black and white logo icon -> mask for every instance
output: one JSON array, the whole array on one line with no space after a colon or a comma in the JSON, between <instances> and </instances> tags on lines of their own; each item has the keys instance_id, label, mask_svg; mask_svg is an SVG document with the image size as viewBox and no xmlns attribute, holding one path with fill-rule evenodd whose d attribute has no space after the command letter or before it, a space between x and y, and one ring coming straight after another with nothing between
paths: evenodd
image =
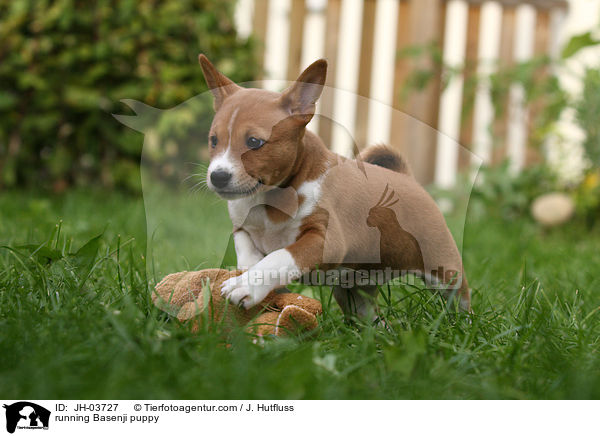
<instances>
[{"instance_id":1,"label":"black and white logo icon","mask_svg":"<svg viewBox=\"0 0 600 436\"><path fill-rule=\"evenodd\" d=\"M43 407L31 402L22 401L7 405L2 405L6 410L6 428L9 433L14 433L16 429L48 429L50 416L51 412Z\"/></svg>"}]
</instances>

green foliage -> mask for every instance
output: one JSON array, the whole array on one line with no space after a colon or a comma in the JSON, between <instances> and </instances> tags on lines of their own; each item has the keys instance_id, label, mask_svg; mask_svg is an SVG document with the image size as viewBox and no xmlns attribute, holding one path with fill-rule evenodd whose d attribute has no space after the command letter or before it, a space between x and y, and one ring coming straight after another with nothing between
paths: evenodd
<instances>
[{"instance_id":1,"label":"green foliage","mask_svg":"<svg viewBox=\"0 0 600 436\"><path fill-rule=\"evenodd\" d=\"M586 32L578 35L574 35L563 49L562 53L562 57L565 59L571 57L577 53L582 49L600 44L600 40L594 38L591 32Z\"/></svg>"},{"instance_id":2,"label":"green foliage","mask_svg":"<svg viewBox=\"0 0 600 436\"><path fill-rule=\"evenodd\" d=\"M600 168L596 168L588 173L581 184L575 189L575 201L578 214L584 218L590 227L593 225L599 220L600 214Z\"/></svg>"},{"instance_id":3,"label":"green foliage","mask_svg":"<svg viewBox=\"0 0 600 436\"><path fill-rule=\"evenodd\" d=\"M56 189L72 184L99 184L139 187L139 164L142 136L117 122L111 115L126 110L117 102L124 98L139 100L156 107L169 108L207 90L196 58L201 51L217 62L217 67L236 81L252 80L257 70L252 41L239 41L233 23L233 1L206 0L134 1L101 0L93 2L77 1L0 0L0 185L11 186L27 183L42 186L54 185ZM210 107L202 105L192 115L209 112ZM193 122L185 123L171 128L191 129Z\"/></svg>"},{"instance_id":4,"label":"green foliage","mask_svg":"<svg viewBox=\"0 0 600 436\"><path fill-rule=\"evenodd\" d=\"M390 329L345 324L328 288L298 289L319 296L325 308L316 336L269 340L259 346L241 331L224 332L216 325L195 334L153 306L149 295L155 280L145 274L143 213L142 199L117 193L70 191L67 195L49 197L23 192L0 195L0 220L10 225L0 227L0 240L15 249L0 249L0 384L7 398L51 398L346 399L450 398L461 399L585 399L600 398L600 360L598 355L600 282L597 249L600 239L600 228L589 232L575 222L557 231L544 232L525 219L509 222L492 217L478 221L468 220L464 248L465 269L472 287L474 315L457 314L438 296L416 287L395 285L381 289L380 302ZM49 262L33 255L31 248L15 248L22 244L47 247L56 259ZM218 233L231 230L227 221L213 220L203 231ZM214 201L207 197L198 207L210 207ZM105 229L99 240L92 239Z\"/></svg>"},{"instance_id":5,"label":"green foliage","mask_svg":"<svg viewBox=\"0 0 600 436\"><path fill-rule=\"evenodd\" d=\"M585 156L589 161L591 165L583 181L575 191L575 197L578 214L584 217L589 224L593 225L600 218L600 126L598 122L598 115L600 111L600 69L587 68L583 78L583 91L579 100L575 103L576 119L585 134L583 145L585 152Z\"/></svg>"},{"instance_id":6,"label":"green foliage","mask_svg":"<svg viewBox=\"0 0 600 436\"><path fill-rule=\"evenodd\" d=\"M442 89L447 84L450 78L450 72L455 70L443 63L443 52L437 43L430 43L423 45L414 45L406 47L398 51L398 57L400 61L406 64L405 67L412 72L406 78L400 90L399 99L404 102L414 92L421 92L434 81L438 76L444 78Z\"/></svg>"},{"instance_id":7,"label":"green foliage","mask_svg":"<svg viewBox=\"0 0 600 436\"><path fill-rule=\"evenodd\" d=\"M474 185L469 206L474 208L474 212L480 215L490 214L509 220L519 219L529 216L529 209L531 204L536 197L555 189L556 181L551 172L544 165L538 165L527 167L517 173L511 172L508 160L497 166L486 166L481 169L479 174L480 182Z\"/></svg>"},{"instance_id":8,"label":"green foliage","mask_svg":"<svg viewBox=\"0 0 600 436\"><path fill-rule=\"evenodd\" d=\"M470 219L475 220L485 220L491 217L507 221L513 221L517 219L527 219L530 215L530 206L535 198L558 188L556 177L545 165L532 165L517 172L510 170L510 161L506 160L495 166L484 165L480 169L474 185L469 174L460 174L456 186L447 190L438 188L431 189L431 194L438 200L449 200L457 210L464 210L467 206ZM467 200L468 205L461 204Z\"/></svg>"},{"instance_id":9,"label":"green foliage","mask_svg":"<svg viewBox=\"0 0 600 436\"><path fill-rule=\"evenodd\" d=\"M583 144L587 157L595 168L600 168L600 124L597 117L600 113L600 69L587 69L583 79L583 91L581 97L575 106L576 112L576 118L578 123L585 133L585 139Z\"/></svg>"},{"instance_id":10,"label":"green foliage","mask_svg":"<svg viewBox=\"0 0 600 436\"><path fill-rule=\"evenodd\" d=\"M549 133L551 133L562 112L569 104L567 93L562 89L558 77L550 73L553 62L548 56L541 56L509 66L499 66L498 70L489 76L490 91L496 117L501 117L506 114L510 90L513 85L520 85L524 92L524 104L533 105L537 110L531 114L532 119L528 120L532 126L529 146L537 147L541 145Z\"/></svg>"}]
</instances>

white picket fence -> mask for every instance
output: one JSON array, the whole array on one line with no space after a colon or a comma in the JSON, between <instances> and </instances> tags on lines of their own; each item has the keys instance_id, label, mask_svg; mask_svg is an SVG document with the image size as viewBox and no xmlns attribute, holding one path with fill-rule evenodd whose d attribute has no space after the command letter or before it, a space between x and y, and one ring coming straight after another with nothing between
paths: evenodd
<instances>
[{"instance_id":1,"label":"white picket fence","mask_svg":"<svg viewBox=\"0 0 600 436\"><path fill-rule=\"evenodd\" d=\"M264 43L262 58L266 79L294 79L302 69L318 58L326 57L331 65L327 85L340 91L324 96L318 110L334 119L338 125L315 119L310 126L337 152L347 155L353 154L353 139L360 148L376 142L391 144L406 154L417 177L424 183L435 182L443 186L453 186L458 172L468 167L470 159L492 162L508 157L514 170L518 170L536 157L527 146L530 132L528 122L529 108L523 105L523 90L516 85L511 87L507 113L503 120L496 120L488 86L480 82L474 98L474 111L469 120L461 122L461 107L465 104L464 77L454 78L443 91L438 80L401 102L399 91L411 71L419 66L397 55L402 48L434 42L440 47L445 64L458 67L470 62L475 64L476 72L484 76L494 71L498 64L513 64L541 54L558 55L561 43L561 30L568 12L568 2L551 0L514 1L445 0L238 0L236 22L240 38L253 34ZM425 123L410 123L411 116ZM458 152L463 147L473 153ZM498 144L498 132L503 142Z\"/></svg>"}]
</instances>

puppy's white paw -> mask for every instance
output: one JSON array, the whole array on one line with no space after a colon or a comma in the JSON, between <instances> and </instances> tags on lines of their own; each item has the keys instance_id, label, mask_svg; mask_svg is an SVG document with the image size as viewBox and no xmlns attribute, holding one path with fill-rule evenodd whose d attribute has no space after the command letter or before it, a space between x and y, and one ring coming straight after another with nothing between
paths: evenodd
<instances>
[{"instance_id":1,"label":"puppy's white paw","mask_svg":"<svg viewBox=\"0 0 600 436\"><path fill-rule=\"evenodd\" d=\"M236 305L240 305L246 309L253 307L257 303L253 297L250 287L242 285L235 289L229 294L228 298L230 302Z\"/></svg>"},{"instance_id":2,"label":"puppy's white paw","mask_svg":"<svg viewBox=\"0 0 600 436\"><path fill-rule=\"evenodd\" d=\"M221 287L221 295L225 296L230 302L236 305L242 305L246 310L254 306L264 299L264 296L262 292L257 292L249 282L248 272L229 279L224 282Z\"/></svg>"},{"instance_id":3,"label":"puppy's white paw","mask_svg":"<svg viewBox=\"0 0 600 436\"><path fill-rule=\"evenodd\" d=\"M247 272L237 276L235 276L230 278L224 281L221 286L221 295L228 298L231 293L237 288L241 285L245 283L247 286L248 282Z\"/></svg>"}]
</instances>

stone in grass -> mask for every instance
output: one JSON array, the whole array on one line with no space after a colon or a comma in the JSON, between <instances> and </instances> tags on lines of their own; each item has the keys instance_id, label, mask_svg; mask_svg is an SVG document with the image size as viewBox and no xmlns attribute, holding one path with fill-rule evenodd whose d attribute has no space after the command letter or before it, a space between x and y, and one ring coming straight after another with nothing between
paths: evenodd
<instances>
[{"instance_id":1,"label":"stone in grass","mask_svg":"<svg viewBox=\"0 0 600 436\"><path fill-rule=\"evenodd\" d=\"M573 215L575 208L572 198L566 194L559 192L553 192L539 196L533 202L531 208L531 212L535 220L540 224L546 227L553 227L567 222Z\"/></svg>"}]
</instances>

